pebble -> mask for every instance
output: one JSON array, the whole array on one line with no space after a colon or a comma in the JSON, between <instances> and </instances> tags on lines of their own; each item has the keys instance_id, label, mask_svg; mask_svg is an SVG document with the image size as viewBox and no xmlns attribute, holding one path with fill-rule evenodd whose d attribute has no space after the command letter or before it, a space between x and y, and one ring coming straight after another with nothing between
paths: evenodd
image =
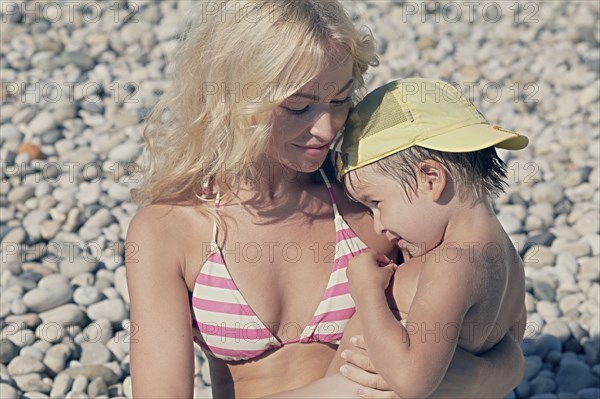
<instances>
[{"instance_id":1,"label":"pebble","mask_svg":"<svg viewBox=\"0 0 600 399\"><path fill-rule=\"evenodd\" d=\"M44 110L37 114L29 123L28 127L30 132L35 135L40 135L56 127L56 122L53 114L49 112Z\"/></svg>"},{"instance_id":2,"label":"pebble","mask_svg":"<svg viewBox=\"0 0 600 399\"><path fill-rule=\"evenodd\" d=\"M69 367L63 371L74 378L80 375L85 376L88 380L92 380L96 378L101 377L109 386L117 382L118 378L114 372L108 368L102 365L90 365L85 367L79 366Z\"/></svg>"},{"instance_id":3,"label":"pebble","mask_svg":"<svg viewBox=\"0 0 600 399\"><path fill-rule=\"evenodd\" d=\"M44 323L72 324L78 324L83 320L84 314L82 310L78 306L74 304L65 304L50 310L40 313L39 316Z\"/></svg>"},{"instance_id":4,"label":"pebble","mask_svg":"<svg viewBox=\"0 0 600 399\"><path fill-rule=\"evenodd\" d=\"M35 192L35 187L31 186L19 186L21 187L16 187L11 190L8 194L8 198L9 203L21 203L25 201L33 196Z\"/></svg>"},{"instance_id":5,"label":"pebble","mask_svg":"<svg viewBox=\"0 0 600 399\"><path fill-rule=\"evenodd\" d=\"M84 205L88 205L93 204L98 202L102 189L101 191L100 181L96 182L82 182L80 186L80 191L77 192L77 198L80 203Z\"/></svg>"},{"instance_id":6,"label":"pebble","mask_svg":"<svg viewBox=\"0 0 600 399\"><path fill-rule=\"evenodd\" d=\"M19 391L10 385L6 383L2 382L1 384L0 382L0 397L3 399L19 399L20 397Z\"/></svg>"},{"instance_id":7,"label":"pebble","mask_svg":"<svg viewBox=\"0 0 600 399\"><path fill-rule=\"evenodd\" d=\"M544 335L545 334L553 336L557 338L563 342L570 338L571 334L568 325L563 321L558 319L554 319L547 322L542 331Z\"/></svg>"},{"instance_id":8,"label":"pebble","mask_svg":"<svg viewBox=\"0 0 600 399\"><path fill-rule=\"evenodd\" d=\"M536 309L540 316L547 320L557 318L561 315L561 311L556 303L545 300L537 302Z\"/></svg>"},{"instance_id":9,"label":"pebble","mask_svg":"<svg viewBox=\"0 0 600 399\"><path fill-rule=\"evenodd\" d=\"M112 223L114 219L112 215L108 209L102 208L86 221L85 226L88 227L100 228L105 227Z\"/></svg>"},{"instance_id":10,"label":"pebble","mask_svg":"<svg viewBox=\"0 0 600 399\"><path fill-rule=\"evenodd\" d=\"M72 259L66 259L60 262L60 271L62 275L72 278L82 273L91 273L95 271L97 267L98 262L92 257L78 256Z\"/></svg>"},{"instance_id":11,"label":"pebble","mask_svg":"<svg viewBox=\"0 0 600 399\"><path fill-rule=\"evenodd\" d=\"M112 324L109 320L105 319L99 319L89 324L83 329L81 337L76 337L76 340L80 345L87 342L94 343L98 343L107 344L113 337L113 331Z\"/></svg>"},{"instance_id":12,"label":"pebble","mask_svg":"<svg viewBox=\"0 0 600 399\"><path fill-rule=\"evenodd\" d=\"M31 310L39 313L56 307L64 304L70 301L73 294L72 286L62 283L64 284L58 284L48 287L35 288L24 295L23 300L24 304Z\"/></svg>"},{"instance_id":13,"label":"pebble","mask_svg":"<svg viewBox=\"0 0 600 399\"><path fill-rule=\"evenodd\" d=\"M8 364L19 353L18 348L11 340L4 338L0 339L0 363L4 364Z\"/></svg>"},{"instance_id":14,"label":"pebble","mask_svg":"<svg viewBox=\"0 0 600 399\"><path fill-rule=\"evenodd\" d=\"M519 232L522 228L522 222L518 218L511 214L506 213L506 214L500 213L502 214L497 215L499 220L506 232L510 234Z\"/></svg>"},{"instance_id":15,"label":"pebble","mask_svg":"<svg viewBox=\"0 0 600 399\"><path fill-rule=\"evenodd\" d=\"M42 379L41 375L36 373L31 373L29 374L19 375L14 377L15 382L19 388L23 391L35 391L45 393L49 393L51 389L51 385L44 381Z\"/></svg>"},{"instance_id":16,"label":"pebble","mask_svg":"<svg viewBox=\"0 0 600 399\"><path fill-rule=\"evenodd\" d=\"M79 375L74 379L71 390L73 392L79 392L83 393L86 392L87 388L89 382L86 376L82 375Z\"/></svg>"},{"instance_id":17,"label":"pebble","mask_svg":"<svg viewBox=\"0 0 600 399\"><path fill-rule=\"evenodd\" d=\"M556 377L557 389L560 392L567 392L576 393L580 390L586 388L591 388L600 386L600 379L596 376L592 374L588 366L584 363L577 360L573 360L566 358L561 361Z\"/></svg>"},{"instance_id":18,"label":"pebble","mask_svg":"<svg viewBox=\"0 0 600 399\"><path fill-rule=\"evenodd\" d=\"M129 304L130 301L128 289L126 277L126 271L125 266L121 266L115 269L114 282L115 287L118 292L125 302L125 303Z\"/></svg>"},{"instance_id":19,"label":"pebble","mask_svg":"<svg viewBox=\"0 0 600 399\"><path fill-rule=\"evenodd\" d=\"M131 142L126 142L117 146L111 150L108 155L108 159L113 161L122 162L130 162L135 160L140 153L142 148L139 144Z\"/></svg>"},{"instance_id":20,"label":"pebble","mask_svg":"<svg viewBox=\"0 0 600 399\"><path fill-rule=\"evenodd\" d=\"M43 361L47 368L56 374L59 374L65 367L67 361L72 353L72 349L68 345L63 343L59 343L49 348L44 357Z\"/></svg>"},{"instance_id":21,"label":"pebble","mask_svg":"<svg viewBox=\"0 0 600 399\"><path fill-rule=\"evenodd\" d=\"M536 376L541 369L543 363L541 358L538 356L525 356L525 372L524 379L529 380Z\"/></svg>"},{"instance_id":22,"label":"pebble","mask_svg":"<svg viewBox=\"0 0 600 399\"><path fill-rule=\"evenodd\" d=\"M88 387L88 393L91 399L92 398L96 398L102 395L107 395L108 393L108 388L105 381L100 377L98 377L93 380L90 383Z\"/></svg>"},{"instance_id":23,"label":"pebble","mask_svg":"<svg viewBox=\"0 0 600 399\"><path fill-rule=\"evenodd\" d=\"M126 309L124 304L121 299L107 299L89 306L87 314L93 320L103 319L101 318L107 319L112 322L118 322L124 319L127 315Z\"/></svg>"},{"instance_id":24,"label":"pebble","mask_svg":"<svg viewBox=\"0 0 600 399\"><path fill-rule=\"evenodd\" d=\"M536 377L530 381L531 391L534 394L552 393L556 390L556 385L554 381L550 378L544 377Z\"/></svg>"},{"instance_id":25,"label":"pebble","mask_svg":"<svg viewBox=\"0 0 600 399\"><path fill-rule=\"evenodd\" d=\"M20 356L27 356L32 357L41 361L43 358L44 354L40 348L33 346L29 347L23 347L19 353Z\"/></svg>"},{"instance_id":26,"label":"pebble","mask_svg":"<svg viewBox=\"0 0 600 399\"><path fill-rule=\"evenodd\" d=\"M578 391L577 394L578 399L598 399L600 396L600 387L594 387L592 388L585 388L581 390Z\"/></svg>"},{"instance_id":27,"label":"pebble","mask_svg":"<svg viewBox=\"0 0 600 399\"><path fill-rule=\"evenodd\" d=\"M81 361L83 365L102 364L110 361L111 354L104 344L96 342L87 342L82 344L82 350Z\"/></svg>"},{"instance_id":28,"label":"pebble","mask_svg":"<svg viewBox=\"0 0 600 399\"><path fill-rule=\"evenodd\" d=\"M50 395L51 398L61 398L65 397L70 390L73 382L73 378L65 373L60 373L55 377L54 382Z\"/></svg>"},{"instance_id":29,"label":"pebble","mask_svg":"<svg viewBox=\"0 0 600 399\"><path fill-rule=\"evenodd\" d=\"M29 356L20 355L11 360L7 367L8 372L12 377L33 373L40 373L44 371L45 367L43 363L39 360L33 357Z\"/></svg>"},{"instance_id":30,"label":"pebble","mask_svg":"<svg viewBox=\"0 0 600 399\"><path fill-rule=\"evenodd\" d=\"M534 203L548 203L552 205L556 205L563 197L563 190L558 182L541 182L534 185L532 193L532 199Z\"/></svg>"},{"instance_id":31,"label":"pebble","mask_svg":"<svg viewBox=\"0 0 600 399\"><path fill-rule=\"evenodd\" d=\"M73 295L74 302L80 305L88 306L97 302L103 298L101 291L97 287L93 286L85 285L87 286L81 286L76 289Z\"/></svg>"}]
</instances>

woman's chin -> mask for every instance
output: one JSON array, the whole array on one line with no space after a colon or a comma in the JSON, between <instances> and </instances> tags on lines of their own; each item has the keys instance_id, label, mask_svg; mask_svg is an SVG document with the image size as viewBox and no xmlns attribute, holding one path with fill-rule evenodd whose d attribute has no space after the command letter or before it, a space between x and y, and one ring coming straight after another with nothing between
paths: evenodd
<instances>
[{"instance_id":1,"label":"woman's chin","mask_svg":"<svg viewBox=\"0 0 600 399\"><path fill-rule=\"evenodd\" d=\"M312 173L320 169L325 161L325 156L321 159L300 159L291 162L286 165L287 168L299 173Z\"/></svg>"}]
</instances>

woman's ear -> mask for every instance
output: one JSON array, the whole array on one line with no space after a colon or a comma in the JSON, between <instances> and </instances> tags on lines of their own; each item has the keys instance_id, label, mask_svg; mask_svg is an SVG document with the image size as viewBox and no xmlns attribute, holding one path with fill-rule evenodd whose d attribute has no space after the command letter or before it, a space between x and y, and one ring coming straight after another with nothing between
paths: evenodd
<instances>
[{"instance_id":1,"label":"woman's ear","mask_svg":"<svg viewBox=\"0 0 600 399\"><path fill-rule=\"evenodd\" d=\"M442 165L442 164L434 160L429 159L420 162L417 166L420 177L420 184L422 184L423 189L431 194L432 198L435 202L439 201L446 187L448 175L446 170Z\"/></svg>"}]
</instances>

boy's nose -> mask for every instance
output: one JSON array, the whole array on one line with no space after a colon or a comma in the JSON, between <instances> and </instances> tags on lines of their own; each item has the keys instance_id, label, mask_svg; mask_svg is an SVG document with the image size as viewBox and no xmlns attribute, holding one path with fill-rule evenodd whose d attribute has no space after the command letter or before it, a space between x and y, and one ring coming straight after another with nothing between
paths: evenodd
<instances>
[{"instance_id":1,"label":"boy's nose","mask_svg":"<svg viewBox=\"0 0 600 399\"><path fill-rule=\"evenodd\" d=\"M374 213L373 218L374 216L374 228L376 233L380 235L384 235L387 231L383 225L381 223L380 219L377 214L378 213Z\"/></svg>"}]
</instances>

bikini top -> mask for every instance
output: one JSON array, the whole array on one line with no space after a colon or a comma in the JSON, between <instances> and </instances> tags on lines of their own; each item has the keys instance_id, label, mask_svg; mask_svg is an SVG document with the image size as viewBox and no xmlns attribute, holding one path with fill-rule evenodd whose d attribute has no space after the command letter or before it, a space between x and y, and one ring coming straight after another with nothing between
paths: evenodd
<instances>
[{"instance_id":1,"label":"bikini top","mask_svg":"<svg viewBox=\"0 0 600 399\"><path fill-rule=\"evenodd\" d=\"M227 361L241 361L251 359L271 350L293 343L321 342L339 344L347 323L355 311L355 304L349 293L346 268L350 259L365 251L367 247L357 236L342 217L338 211L331 186L324 172L320 170L328 189L334 212L336 239L334 258L332 269L326 289L318 306L308 324L303 330L299 338L288 340L276 338L258 317L237 287L228 270L221 251L216 241L216 223L213 227L212 250L197 277L191 297L191 307L193 339L208 355Z\"/></svg>"}]
</instances>

